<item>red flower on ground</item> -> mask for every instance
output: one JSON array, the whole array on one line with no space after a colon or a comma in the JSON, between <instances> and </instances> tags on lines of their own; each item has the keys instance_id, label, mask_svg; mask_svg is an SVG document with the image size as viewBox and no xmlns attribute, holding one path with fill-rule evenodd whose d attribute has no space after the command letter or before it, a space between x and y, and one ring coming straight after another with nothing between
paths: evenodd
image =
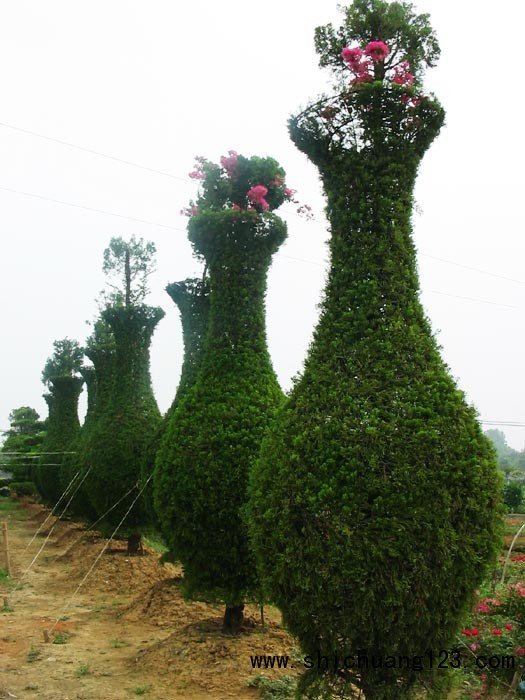
<instances>
[{"instance_id":1,"label":"red flower on ground","mask_svg":"<svg viewBox=\"0 0 525 700\"><path fill-rule=\"evenodd\" d=\"M493 634L497 636L502 634L502 630L498 628L494 628L492 631Z\"/></svg>"}]
</instances>

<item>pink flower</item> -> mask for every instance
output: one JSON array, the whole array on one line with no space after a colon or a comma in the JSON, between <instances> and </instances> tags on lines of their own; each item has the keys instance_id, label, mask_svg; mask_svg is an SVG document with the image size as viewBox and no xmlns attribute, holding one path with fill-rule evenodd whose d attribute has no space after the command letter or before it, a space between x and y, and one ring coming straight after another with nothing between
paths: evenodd
<instances>
[{"instance_id":1,"label":"pink flower","mask_svg":"<svg viewBox=\"0 0 525 700\"><path fill-rule=\"evenodd\" d=\"M409 71L410 69L408 61L405 61L395 68L394 72L394 76L391 82L401 85L411 85L414 80L414 76Z\"/></svg>"},{"instance_id":2,"label":"pink flower","mask_svg":"<svg viewBox=\"0 0 525 700\"><path fill-rule=\"evenodd\" d=\"M232 209L238 211L242 210L241 206L238 204L234 203Z\"/></svg>"},{"instance_id":3,"label":"pink flower","mask_svg":"<svg viewBox=\"0 0 525 700\"><path fill-rule=\"evenodd\" d=\"M276 186L280 186L284 184L284 179L282 175L277 175L271 183L272 185Z\"/></svg>"},{"instance_id":4,"label":"pink flower","mask_svg":"<svg viewBox=\"0 0 525 700\"><path fill-rule=\"evenodd\" d=\"M296 190L286 187L285 187L283 192L286 199L287 199L291 200L296 193Z\"/></svg>"},{"instance_id":5,"label":"pink flower","mask_svg":"<svg viewBox=\"0 0 525 700\"><path fill-rule=\"evenodd\" d=\"M365 53L359 48L354 48L344 47L341 53L341 56L351 69L355 69L358 67L362 57Z\"/></svg>"},{"instance_id":6,"label":"pink flower","mask_svg":"<svg viewBox=\"0 0 525 700\"><path fill-rule=\"evenodd\" d=\"M195 179L206 179L206 174L198 167L200 166L195 166L194 170L193 171L189 173L189 177Z\"/></svg>"},{"instance_id":7,"label":"pink flower","mask_svg":"<svg viewBox=\"0 0 525 700\"><path fill-rule=\"evenodd\" d=\"M472 651L476 651L477 649L481 648L481 645L476 643L472 643L471 645L470 643L470 648Z\"/></svg>"},{"instance_id":8,"label":"pink flower","mask_svg":"<svg viewBox=\"0 0 525 700\"><path fill-rule=\"evenodd\" d=\"M304 205L299 206L296 211L300 216L304 216L307 220L312 220L314 217L312 207L306 204L302 204Z\"/></svg>"},{"instance_id":9,"label":"pink flower","mask_svg":"<svg viewBox=\"0 0 525 700\"><path fill-rule=\"evenodd\" d=\"M221 166L224 168L230 177L232 177L234 173L238 160L238 153L233 150L228 150L228 157L222 156L220 159Z\"/></svg>"},{"instance_id":10,"label":"pink flower","mask_svg":"<svg viewBox=\"0 0 525 700\"><path fill-rule=\"evenodd\" d=\"M505 629L510 630L512 630L512 624L507 623L504 625Z\"/></svg>"},{"instance_id":11,"label":"pink flower","mask_svg":"<svg viewBox=\"0 0 525 700\"><path fill-rule=\"evenodd\" d=\"M364 53L368 56L375 62L379 62L383 61L387 57L390 52L389 48L384 42L380 41L370 41L365 48Z\"/></svg>"},{"instance_id":12,"label":"pink flower","mask_svg":"<svg viewBox=\"0 0 525 700\"><path fill-rule=\"evenodd\" d=\"M525 647L523 646L519 647L518 646L515 650L516 655L519 656L525 656Z\"/></svg>"},{"instance_id":13,"label":"pink flower","mask_svg":"<svg viewBox=\"0 0 525 700\"><path fill-rule=\"evenodd\" d=\"M263 185L257 185L249 189L247 195L248 200L254 204L259 205L264 212L269 209L269 204L264 197L268 194L268 188Z\"/></svg>"}]
</instances>

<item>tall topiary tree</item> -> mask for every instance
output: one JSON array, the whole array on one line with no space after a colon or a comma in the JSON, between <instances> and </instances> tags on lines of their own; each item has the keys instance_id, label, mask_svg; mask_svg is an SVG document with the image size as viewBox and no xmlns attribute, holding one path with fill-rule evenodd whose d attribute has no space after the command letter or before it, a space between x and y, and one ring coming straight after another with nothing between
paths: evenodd
<instances>
[{"instance_id":1,"label":"tall topiary tree","mask_svg":"<svg viewBox=\"0 0 525 700\"><path fill-rule=\"evenodd\" d=\"M331 696L388 700L408 697L417 680L435 680L438 652L450 649L459 621L494 554L500 515L498 478L493 451L481 432L474 409L468 405L443 362L421 305L411 225L414 183L421 158L440 130L445 113L436 99L423 93L420 81L425 65L433 65L440 52L427 15L416 15L410 4L377 0L357 0L346 10L342 28L322 27L316 30L316 44L322 64L334 68L338 92L311 105L289 121L292 141L318 166L325 190L331 234L331 265L319 320L303 373L267 436L250 485L250 515L253 547L269 594L282 610L287 625L300 641L309 668L300 686L310 697ZM422 666L397 659L422 657Z\"/></svg>"},{"instance_id":2,"label":"tall topiary tree","mask_svg":"<svg viewBox=\"0 0 525 700\"><path fill-rule=\"evenodd\" d=\"M204 343L208 328L210 303L209 294L209 281L205 273L201 279L187 279L181 282L167 284L166 291L179 309L182 327L184 352L180 381L171 411L193 385L201 365Z\"/></svg>"},{"instance_id":3,"label":"tall topiary tree","mask_svg":"<svg viewBox=\"0 0 525 700\"><path fill-rule=\"evenodd\" d=\"M283 396L267 351L264 306L267 272L273 254L285 239L287 226L271 211L292 195L284 183L284 172L272 158L246 158L231 151L218 165L200 159L192 176L203 180L202 194L190 210L189 237L196 253L205 260L209 271L210 297L209 326L199 371L193 385L184 388L193 366L185 367L182 378L184 393L170 417L157 458L154 479L155 505L164 536L171 550L183 563L185 590L189 597L226 602L224 629L232 632L242 623L244 600L254 593L257 583L254 565L248 546L246 529L240 512L245 503L248 472L258 452L263 434Z\"/></svg>"},{"instance_id":4,"label":"tall topiary tree","mask_svg":"<svg viewBox=\"0 0 525 700\"><path fill-rule=\"evenodd\" d=\"M46 434L42 446L43 455L36 470L36 485L44 499L54 504L59 500L67 485L61 481L61 466L71 451L80 429L78 414L78 400L82 390L83 380L79 375L83 353L76 341L67 338L54 342L54 353L46 362L42 375L42 380L50 391L44 396L49 408L49 415L46 424Z\"/></svg>"},{"instance_id":5,"label":"tall topiary tree","mask_svg":"<svg viewBox=\"0 0 525 700\"><path fill-rule=\"evenodd\" d=\"M205 337L208 329L209 311L209 282L205 272L201 279L186 279L182 281L168 284L166 290L179 309L182 327L184 352L180 379L174 400L162 420L146 451L143 469L143 474L146 480L155 464L156 456L161 444L163 436L169 423L171 415L185 394L194 383L201 364ZM153 489L150 483L144 494L146 507L151 520L155 522L156 518L153 502ZM168 553L163 556L163 561L172 560L172 554Z\"/></svg>"},{"instance_id":6,"label":"tall topiary tree","mask_svg":"<svg viewBox=\"0 0 525 700\"><path fill-rule=\"evenodd\" d=\"M104 523L114 528L127 516L121 532L129 535L129 544L137 547L140 542L140 530L146 520L142 500L137 502L130 513L126 516L132 498L137 495L136 491L127 499L107 513L125 493L138 484L146 448L160 422L160 414L153 395L149 367L149 348L155 327L164 314L161 308L148 306L142 303L147 290L146 282L151 270L153 245L132 239L129 243L113 238L104 255L104 269L107 273L114 271L120 276L121 286L111 296L101 315L104 324L111 333L114 351L107 346L94 344L85 351L94 363L97 380L97 392L95 400L95 416L89 428L85 446L86 461L93 469L85 483L86 491L97 516L106 518ZM139 270L140 274L133 278L133 270Z\"/></svg>"}]
</instances>

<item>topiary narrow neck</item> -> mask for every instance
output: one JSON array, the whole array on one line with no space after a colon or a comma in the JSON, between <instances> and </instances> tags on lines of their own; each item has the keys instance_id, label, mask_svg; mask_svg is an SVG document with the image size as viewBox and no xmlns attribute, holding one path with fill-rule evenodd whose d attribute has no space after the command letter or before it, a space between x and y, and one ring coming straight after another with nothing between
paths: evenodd
<instances>
[{"instance_id":1,"label":"topiary narrow neck","mask_svg":"<svg viewBox=\"0 0 525 700\"><path fill-rule=\"evenodd\" d=\"M286 238L286 224L274 214L259 215L255 212L219 212L206 212L190 221L189 234L196 251L205 257L210 275L210 323L208 341L214 349L238 351L241 346L266 355L266 335L264 305L266 289L266 278L272 255Z\"/></svg>"}]
</instances>

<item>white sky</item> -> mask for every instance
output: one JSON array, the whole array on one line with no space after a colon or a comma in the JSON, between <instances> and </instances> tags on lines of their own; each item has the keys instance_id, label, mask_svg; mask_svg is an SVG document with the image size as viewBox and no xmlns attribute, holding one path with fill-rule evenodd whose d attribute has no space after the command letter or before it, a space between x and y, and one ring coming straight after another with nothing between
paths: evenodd
<instances>
[{"instance_id":1,"label":"white sky","mask_svg":"<svg viewBox=\"0 0 525 700\"><path fill-rule=\"evenodd\" d=\"M7 0L0 4L0 296L3 336L0 359L0 429L7 428L9 410L27 404L46 416L40 373L56 339L71 337L83 342L91 330L84 323L96 316L95 298L103 287L102 253L112 236L136 236L155 241L159 257L149 302L167 310L152 344L152 379L161 411L169 407L178 383L182 356L181 328L176 308L163 290L166 284L198 273L179 211L195 193L195 184L187 178L196 153L216 160L230 148L246 155L269 155L278 159L288 173L287 182L316 210L316 221L308 223L289 213L289 239L276 256L270 273L267 306L269 347L283 388L290 388L290 378L301 369L318 312L316 308L325 279L327 232L318 173L288 140L287 117L326 88L330 75L318 68L313 43L314 27L340 18L334 3L275 0L254 4L239 0L176 2L172 0L45 0ZM422 163L416 193L420 213L414 215L414 234L418 251L423 303L452 372L484 421L525 422L523 356L525 300L523 215L522 42L516 38L525 20L524 0L504 0L497 5L471 0L419 0L416 9L430 13L442 47L442 60L427 76L427 87L435 92L447 111L447 124ZM162 175L68 147L7 127L25 129L174 175ZM525 427L503 427L510 445L521 450L525 443ZM112 216L27 196L21 192L119 214ZM495 276L468 269L460 265L481 269Z\"/></svg>"}]
</instances>

